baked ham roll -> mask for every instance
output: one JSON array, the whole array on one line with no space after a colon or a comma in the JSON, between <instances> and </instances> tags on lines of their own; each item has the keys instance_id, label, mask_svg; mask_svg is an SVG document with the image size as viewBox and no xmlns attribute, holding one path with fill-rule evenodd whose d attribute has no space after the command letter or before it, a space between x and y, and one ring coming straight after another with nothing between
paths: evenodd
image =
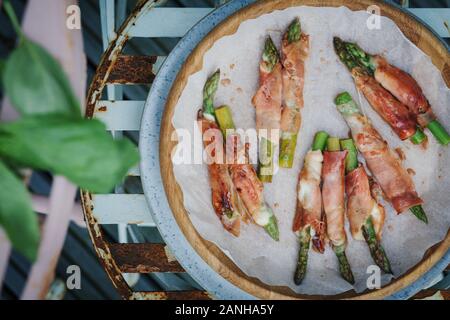
<instances>
[{"instance_id":1,"label":"baked ham roll","mask_svg":"<svg viewBox=\"0 0 450 320\"><path fill-rule=\"evenodd\" d=\"M264 182L271 182L274 171L274 159L279 157L274 153L279 143L282 99L282 67L277 50L269 36L266 41L265 46L260 65L260 81L258 90L252 100L252 102L256 109L256 127L259 139L259 177Z\"/></svg>"},{"instance_id":2,"label":"baked ham roll","mask_svg":"<svg viewBox=\"0 0 450 320\"><path fill-rule=\"evenodd\" d=\"M339 247L346 244L346 235L344 227L345 215L345 192L344 188L345 176L345 159L348 151L338 151L330 152L326 151L324 155L322 174L323 183L322 192L325 215L326 215L327 235L333 247Z\"/></svg>"},{"instance_id":3,"label":"baked ham roll","mask_svg":"<svg viewBox=\"0 0 450 320\"><path fill-rule=\"evenodd\" d=\"M353 170L345 176L345 185L347 197L347 215L350 225L350 229L353 239L365 241L362 231L362 228L369 217L371 217L372 221L378 240L381 240L382 233L385 217L385 212L384 207L377 202L372 195L372 192L370 183L364 167L361 164L358 168Z\"/></svg>"},{"instance_id":4,"label":"baked ham roll","mask_svg":"<svg viewBox=\"0 0 450 320\"><path fill-rule=\"evenodd\" d=\"M212 194L212 204L215 212L225 229L235 236L239 236L240 232L240 227L241 215L244 209L240 200L236 189L229 173L229 167L225 162L223 156L223 152L219 152L219 148L223 151L223 139L221 131L215 122L207 119L203 115L200 111L198 117L198 124L201 129L204 139L204 146L207 156L208 175Z\"/></svg>"},{"instance_id":5,"label":"baked ham roll","mask_svg":"<svg viewBox=\"0 0 450 320\"><path fill-rule=\"evenodd\" d=\"M389 64L383 57L377 55L372 58L375 68L374 76L379 83L390 92L402 103L407 106L410 112L415 115L420 126L424 128L432 121L437 119L433 113L428 101L424 95L422 90L416 81L411 75L400 69Z\"/></svg>"},{"instance_id":6,"label":"baked ham roll","mask_svg":"<svg viewBox=\"0 0 450 320\"><path fill-rule=\"evenodd\" d=\"M297 196L297 203L296 212L293 225L293 231L297 233L311 225L312 231L313 229L312 236L313 248L317 251L322 253L324 250L324 242L325 226L322 215L323 210L322 201L322 196L320 188L321 182L321 177L323 160L323 156L320 150L309 151L305 157L304 164L299 177Z\"/></svg>"},{"instance_id":7,"label":"baked ham roll","mask_svg":"<svg viewBox=\"0 0 450 320\"><path fill-rule=\"evenodd\" d=\"M366 73L360 68L354 68L352 71L352 76L354 77L357 88L361 91L374 109L391 127L401 140L405 140L411 137L416 133L417 127L415 120L405 105L404 105L399 101L388 91L384 88L372 77Z\"/></svg>"},{"instance_id":8,"label":"baked ham roll","mask_svg":"<svg viewBox=\"0 0 450 320\"><path fill-rule=\"evenodd\" d=\"M351 130L353 138L358 149L365 159L368 168L372 175L383 191L385 196L399 214L413 207L423 204L423 200L418 196L412 179L405 168L401 164L400 160L389 147L387 143L369 121L361 112L356 103L349 97L349 101L336 104L338 109L346 121Z\"/></svg>"}]
</instances>

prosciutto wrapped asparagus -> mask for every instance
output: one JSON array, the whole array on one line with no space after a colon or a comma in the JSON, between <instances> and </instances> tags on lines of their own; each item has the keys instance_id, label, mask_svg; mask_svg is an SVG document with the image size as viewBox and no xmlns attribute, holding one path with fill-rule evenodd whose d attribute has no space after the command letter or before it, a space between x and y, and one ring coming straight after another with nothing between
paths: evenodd
<instances>
[{"instance_id":1,"label":"prosciutto wrapped asparagus","mask_svg":"<svg viewBox=\"0 0 450 320\"><path fill-rule=\"evenodd\" d=\"M366 70L366 72L373 75L378 82L408 108L411 113L415 116L419 125L423 128L428 128L441 144L446 145L450 142L450 136L439 122L433 112L429 103L417 81L409 74L402 70L388 63L386 59L378 55L371 55L363 51L357 44L345 42L345 46L347 50L356 60L359 65Z\"/></svg>"},{"instance_id":2,"label":"prosciutto wrapped asparagus","mask_svg":"<svg viewBox=\"0 0 450 320\"><path fill-rule=\"evenodd\" d=\"M313 248L322 254L324 250L324 242L325 226L323 214L322 197L320 188L323 159L322 153L325 148L328 135L326 132L318 132L315 137L312 149L305 155L304 165L301 171L299 178L297 197L297 206L293 226L293 230L299 238L299 252L297 266L294 276L294 282L299 286L306 275L308 256L308 252L310 247L311 237L313 237Z\"/></svg>"},{"instance_id":3,"label":"prosciutto wrapped asparagus","mask_svg":"<svg viewBox=\"0 0 450 320\"><path fill-rule=\"evenodd\" d=\"M301 110L304 106L303 95L305 68L305 62L309 53L309 35L302 33L299 19L295 19L288 28L283 38L281 52L283 69L282 73L283 81L283 102L281 118L281 134L279 164L283 168L292 168L297 141L297 137L301 126Z\"/></svg>"},{"instance_id":4,"label":"prosciutto wrapped asparagus","mask_svg":"<svg viewBox=\"0 0 450 320\"><path fill-rule=\"evenodd\" d=\"M324 154L322 173L323 184L322 191L324 210L326 217L327 235L331 245L339 261L339 267L342 277L350 283L354 284L354 278L345 254L347 239L344 227L345 221L345 193L344 189L345 163L347 151L340 151L339 139L335 138L328 138L327 150Z\"/></svg>"},{"instance_id":5,"label":"prosciutto wrapped asparagus","mask_svg":"<svg viewBox=\"0 0 450 320\"><path fill-rule=\"evenodd\" d=\"M350 225L350 229L352 236L355 240L365 240L369 247L372 256L377 265L386 273L391 273L390 263L380 242L385 218L385 211L383 206L377 202L376 197L373 197L373 190L366 172L364 166L358 163L357 156L357 152L352 139L341 140L341 148L348 151L346 162L346 170L345 185L347 197L347 215Z\"/></svg>"},{"instance_id":6,"label":"prosciutto wrapped asparagus","mask_svg":"<svg viewBox=\"0 0 450 320\"><path fill-rule=\"evenodd\" d=\"M336 99L337 108L344 118L351 130L353 138L358 149L364 157L367 165L383 192L394 208L399 214L409 209L421 220L427 223L427 218L422 208L423 200L418 196L413 182L409 174L402 166L399 160L390 149L387 143L381 136L368 120L361 112L358 106L353 100L349 94L345 92L339 95Z\"/></svg>"},{"instance_id":7,"label":"prosciutto wrapped asparagus","mask_svg":"<svg viewBox=\"0 0 450 320\"><path fill-rule=\"evenodd\" d=\"M229 173L229 169L223 158L223 153L218 152L218 148L223 149L223 139L222 134L215 120L214 112L213 99L218 87L220 73L218 70L207 82L204 89L204 97L203 110L199 111L198 116L198 124L201 129L203 137L209 137L209 139L204 139L204 148L210 152L207 152L208 158L208 170L210 185L212 192L212 204L215 212L225 229L235 236L239 236L240 232L240 225L241 217L245 210L243 207L236 189ZM220 154L222 154L222 159L220 159Z\"/></svg>"},{"instance_id":8,"label":"prosciutto wrapped asparagus","mask_svg":"<svg viewBox=\"0 0 450 320\"><path fill-rule=\"evenodd\" d=\"M275 153L278 147L280 136L281 111L282 99L282 67L277 49L269 36L265 42L265 46L260 65L260 87L253 98L252 102L256 109L256 129L258 130L259 144L259 177L262 182L272 182L272 178L275 168L274 158L279 158Z\"/></svg>"},{"instance_id":9,"label":"prosciutto wrapped asparagus","mask_svg":"<svg viewBox=\"0 0 450 320\"><path fill-rule=\"evenodd\" d=\"M421 129L417 125L415 117L404 104L399 101L387 90L377 82L365 68L360 67L357 61L346 48L346 43L336 37L334 39L334 47L340 59L347 67L350 71L357 87L364 95L368 101L375 110L391 127L401 140L410 139L415 144L420 144L426 140L426 137Z\"/></svg>"},{"instance_id":10,"label":"prosciutto wrapped asparagus","mask_svg":"<svg viewBox=\"0 0 450 320\"><path fill-rule=\"evenodd\" d=\"M245 146L241 143L239 135L235 133L235 128L230 109L225 105L215 110L216 117L222 131L226 137L226 157L233 183L236 188L238 193L253 221L258 225L264 228L269 235L276 241L280 240L277 220L272 210L265 202L263 192L264 184L260 181L254 168L249 162Z\"/></svg>"}]
</instances>

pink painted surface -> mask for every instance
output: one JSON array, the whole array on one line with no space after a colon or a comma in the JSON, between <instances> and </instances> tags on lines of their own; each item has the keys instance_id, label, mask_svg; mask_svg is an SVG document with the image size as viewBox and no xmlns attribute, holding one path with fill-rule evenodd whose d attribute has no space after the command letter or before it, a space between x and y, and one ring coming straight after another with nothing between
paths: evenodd
<instances>
[{"instance_id":1,"label":"pink painted surface","mask_svg":"<svg viewBox=\"0 0 450 320\"><path fill-rule=\"evenodd\" d=\"M23 20L23 29L26 35L46 48L61 64L69 77L76 94L80 101L84 102L86 87L86 58L84 52L82 35L81 30L69 30L66 26L67 15L66 11L69 5L77 5L77 0L29 0ZM66 235L69 222L74 215L74 208L81 210L79 206L74 206L74 200L78 189L65 179L61 177L55 177L50 199L35 198L34 208L49 212L45 222L37 260L32 269L22 296L23 299L44 299L54 276L54 272ZM2 276L6 268L9 255L9 241L0 235L0 285ZM17 118L17 114L7 101L3 101L2 116L4 121L10 121Z\"/></svg>"}]
</instances>

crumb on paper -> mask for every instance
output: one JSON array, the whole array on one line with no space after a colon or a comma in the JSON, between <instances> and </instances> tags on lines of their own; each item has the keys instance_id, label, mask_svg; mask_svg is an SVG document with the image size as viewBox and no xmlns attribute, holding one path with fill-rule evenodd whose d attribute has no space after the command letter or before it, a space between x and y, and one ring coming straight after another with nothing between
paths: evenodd
<instances>
[{"instance_id":1,"label":"crumb on paper","mask_svg":"<svg viewBox=\"0 0 450 320\"><path fill-rule=\"evenodd\" d=\"M279 207L279 203L275 202L277 203L274 203L274 208L278 208Z\"/></svg>"},{"instance_id":2,"label":"crumb on paper","mask_svg":"<svg viewBox=\"0 0 450 320\"><path fill-rule=\"evenodd\" d=\"M403 151L400 147L398 147L394 149L397 154L402 161L406 159L406 157Z\"/></svg>"},{"instance_id":3,"label":"crumb on paper","mask_svg":"<svg viewBox=\"0 0 450 320\"><path fill-rule=\"evenodd\" d=\"M408 175L409 174L413 176L417 174L416 173L412 168L407 168Z\"/></svg>"},{"instance_id":4,"label":"crumb on paper","mask_svg":"<svg viewBox=\"0 0 450 320\"><path fill-rule=\"evenodd\" d=\"M240 87L239 87L235 90L239 93L243 93L243 89Z\"/></svg>"},{"instance_id":5,"label":"crumb on paper","mask_svg":"<svg viewBox=\"0 0 450 320\"><path fill-rule=\"evenodd\" d=\"M231 84L231 80L227 78L221 80L221 84L226 87L230 85Z\"/></svg>"},{"instance_id":6,"label":"crumb on paper","mask_svg":"<svg viewBox=\"0 0 450 320\"><path fill-rule=\"evenodd\" d=\"M229 67L232 71L235 67L235 64L234 63L230 65Z\"/></svg>"},{"instance_id":7,"label":"crumb on paper","mask_svg":"<svg viewBox=\"0 0 450 320\"><path fill-rule=\"evenodd\" d=\"M98 112L106 112L108 110L106 106L101 106L103 107L98 108Z\"/></svg>"}]
</instances>

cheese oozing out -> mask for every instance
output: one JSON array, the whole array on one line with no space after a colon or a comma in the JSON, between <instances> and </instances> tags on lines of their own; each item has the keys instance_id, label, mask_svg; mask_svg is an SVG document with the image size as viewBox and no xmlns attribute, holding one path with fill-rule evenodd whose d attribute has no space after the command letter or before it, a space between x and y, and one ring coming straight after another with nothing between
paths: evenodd
<instances>
[{"instance_id":1,"label":"cheese oozing out","mask_svg":"<svg viewBox=\"0 0 450 320\"><path fill-rule=\"evenodd\" d=\"M264 227L265 226L269 223L270 219L273 215L273 214L272 210L268 207L264 205L261 206L261 207L256 213L253 217L254 220L256 224L257 224Z\"/></svg>"}]
</instances>

